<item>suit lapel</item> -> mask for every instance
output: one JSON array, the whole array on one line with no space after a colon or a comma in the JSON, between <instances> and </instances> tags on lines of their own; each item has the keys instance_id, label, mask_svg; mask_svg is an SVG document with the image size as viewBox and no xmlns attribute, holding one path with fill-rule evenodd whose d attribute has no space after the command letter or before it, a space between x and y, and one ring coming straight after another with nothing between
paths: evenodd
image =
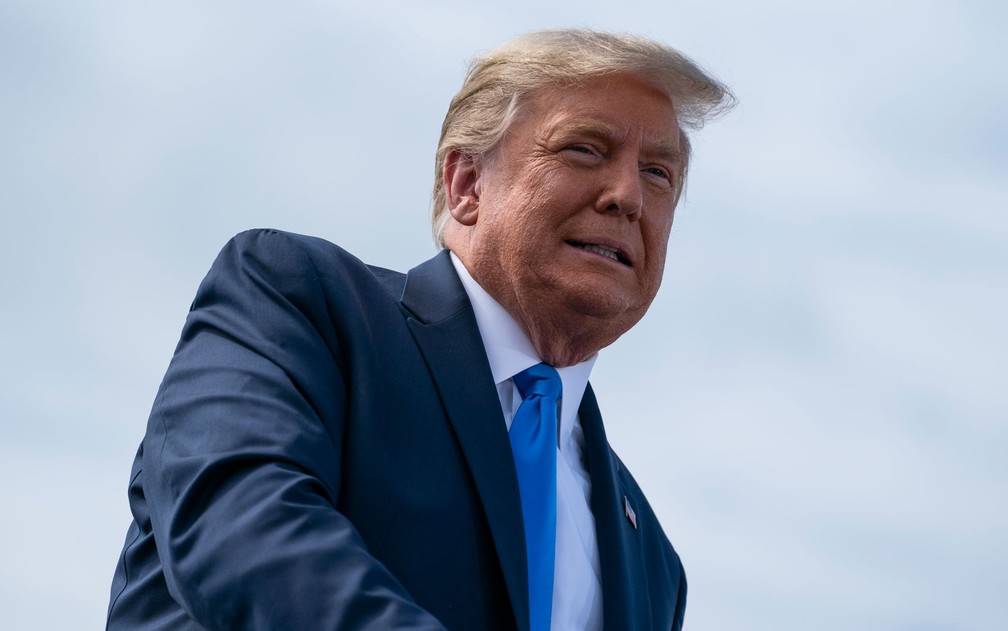
<instances>
[{"instance_id":1,"label":"suit lapel","mask_svg":"<svg viewBox=\"0 0 1008 631\"><path fill-rule=\"evenodd\" d=\"M645 629L650 625L650 612L646 590L647 580L638 530L627 514L627 495L619 483L618 476L619 462L612 453L607 441L596 399L589 383L582 400L579 413L585 438L591 483L591 506L595 519L602 575L604 629ZM631 511L637 509L631 504Z\"/></svg>"},{"instance_id":2,"label":"suit lapel","mask_svg":"<svg viewBox=\"0 0 1008 631\"><path fill-rule=\"evenodd\" d=\"M444 250L432 259L411 270L407 275L401 302L411 315L407 320L411 332L425 358L472 474L490 529L519 628L528 629L529 612L526 558L521 506L511 449L489 365L470 303L450 261L448 251Z\"/></svg>"}]
</instances>

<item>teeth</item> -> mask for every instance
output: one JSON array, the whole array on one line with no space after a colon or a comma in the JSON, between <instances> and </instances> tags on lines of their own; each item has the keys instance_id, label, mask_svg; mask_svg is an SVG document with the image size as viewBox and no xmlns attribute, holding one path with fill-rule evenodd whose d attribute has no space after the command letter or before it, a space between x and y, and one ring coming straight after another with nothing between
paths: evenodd
<instances>
[{"instance_id":1,"label":"teeth","mask_svg":"<svg viewBox=\"0 0 1008 631\"><path fill-rule=\"evenodd\" d=\"M615 250L594 244L587 244L580 246L584 249L604 256L618 262L619 260L618 256Z\"/></svg>"}]
</instances>

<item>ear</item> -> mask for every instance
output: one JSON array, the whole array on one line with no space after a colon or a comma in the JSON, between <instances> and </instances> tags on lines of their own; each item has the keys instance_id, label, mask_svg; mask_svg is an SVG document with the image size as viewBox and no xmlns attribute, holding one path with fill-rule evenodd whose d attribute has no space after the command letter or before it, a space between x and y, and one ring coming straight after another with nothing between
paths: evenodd
<instances>
[{"instance_id":1,"label":"ear","mask_svg":"<svg viewBox=\"0 0 1008 631\"><path fill-rule=\"evenodd\" d=\"M447 210L458 223L467 226L475 225L477 220L481 190L480 178L482 166L477 158L452 149L446 154L443 170L443 184L446 197Z\"/></svg>"}]
</instances>

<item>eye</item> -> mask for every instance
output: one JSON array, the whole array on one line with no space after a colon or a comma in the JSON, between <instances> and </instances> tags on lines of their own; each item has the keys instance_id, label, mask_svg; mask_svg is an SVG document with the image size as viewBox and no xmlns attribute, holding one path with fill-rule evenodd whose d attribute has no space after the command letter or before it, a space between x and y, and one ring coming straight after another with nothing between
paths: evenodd
<instances>
[{"instance_id":1,"label":"eye","mask_svg":"<svg viewBox=\"0 0 1008 631\"><path fill-rule=\"evenodd\" d=\"M650 166L642 169L642 172L661 180L663 184L666 184L670 186L673 184L673 177L667 169L657 166Z\"/></svg>"},{"instance_id":2,"label":"eye","mask_svg":"<svg viewBox=\"0 0 1008 631\"><path fill-rule=\"evenodd\" d=\"M600 155L599 151L590 145L582 144L567 146L566 150L581 154L588 155Z\"/></svg>"}]
</instances>

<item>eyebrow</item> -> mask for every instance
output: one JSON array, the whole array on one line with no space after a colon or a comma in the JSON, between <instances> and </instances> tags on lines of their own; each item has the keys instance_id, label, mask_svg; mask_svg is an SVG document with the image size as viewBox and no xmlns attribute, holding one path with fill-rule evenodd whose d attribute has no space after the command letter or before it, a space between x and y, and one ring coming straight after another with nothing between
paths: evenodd
<instances>
[{"instance_id":1,"label":"eyebrow","mask_svg":"<svg viewBox=\"0 0 1008 631\"><path fill-rule=\"evenodd\" d=\"M655 156L660 159L671 161L678 164L682 159L683 153L680 148L664 140L656 140L651 142L648 148L648 153Z\"/></svg>"}]
</instances>

